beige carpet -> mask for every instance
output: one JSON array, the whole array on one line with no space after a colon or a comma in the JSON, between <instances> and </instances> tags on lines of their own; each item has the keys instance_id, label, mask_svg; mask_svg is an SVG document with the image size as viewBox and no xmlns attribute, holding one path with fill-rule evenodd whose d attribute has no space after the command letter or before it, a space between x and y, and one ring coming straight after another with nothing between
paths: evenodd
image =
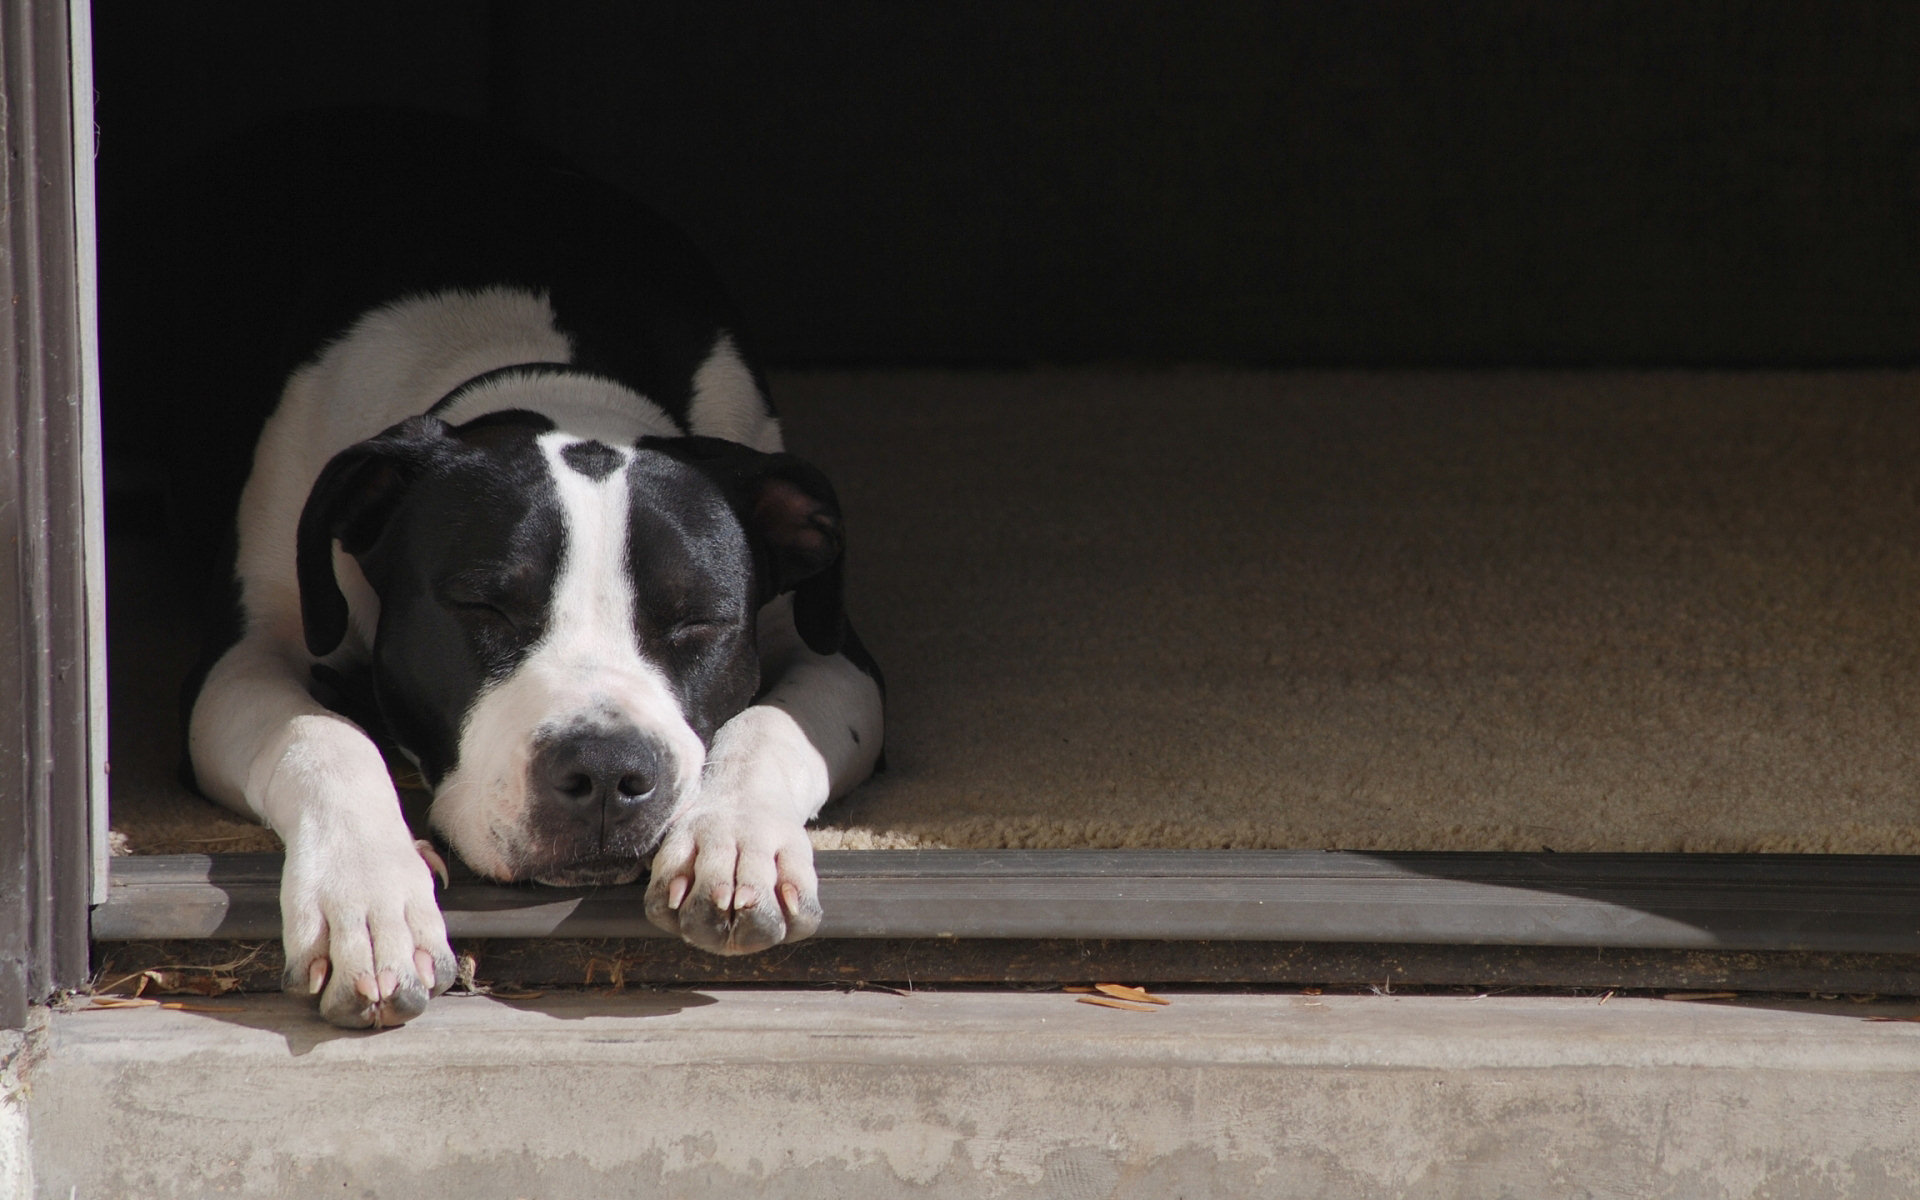
<instances>
[{"instance_id":1,"label":"beige carpet","mask_svg":"<svg viewBox=\"0 0 1920 1200\"><path fill-rule=\"evenodd\" d=\"M850 516L854 615L889 677L889 771L822 818L817 845L1920 852L1920 376L1896 374L1318 374L1116 371L806 373L775 380L791 443L829 469ZM115 774L115 824L132 850L247 849L258 837L137 771Z\"/></svg>"}]
</instances>

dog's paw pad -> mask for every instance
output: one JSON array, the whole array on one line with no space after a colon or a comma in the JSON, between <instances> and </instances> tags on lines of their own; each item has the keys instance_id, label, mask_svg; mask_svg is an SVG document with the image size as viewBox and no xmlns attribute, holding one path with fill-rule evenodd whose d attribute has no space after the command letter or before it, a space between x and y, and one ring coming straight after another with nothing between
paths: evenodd
<instances>
[{"instance_id":1,"label":"dog's paw pad","mask_svg":"<svg viewBox=\"0 0 1920 1200\"><path fill-rule=\"evenodd\" d=\"M345 1028L384 1028L403 1024L424 1012L430 995L428 989L414 976L390 969L357 975L350 980L336 977L321 994L320 1012L330 1023Z\"/></svg>"},{"instance_id":2,"label":"dog's paw pad","mask_svg":"<svg viewBox=\"0 0 1920 1200\"><path fill-rule=\"evenodd\" d=\"M646 915L657 925L703 949L720 954L746 954L807 937L818 928L821 915L810 846L803 827L796 824L710 812L687 822L669 834L655 858L646 898Z\"/></svg>"},{"instance_id":3,"label":"dog's paw pad","mask_svg":"<svg viewBox=\"0 0 1920 1200\"><path fill-rule=\"evenodd\" d=\"M282 883L283 939L288 967L282 981L288 993L318 997L319 1011L327 1021L345 1028L385 1027L404 1023L423 1013L431 996L447 989L458 975L442 916L434 900L431 856L408 838L326 857L356 864L358 871L315 871L308 865L314 856L290 852Z\"/></svg>"}]
</instances>

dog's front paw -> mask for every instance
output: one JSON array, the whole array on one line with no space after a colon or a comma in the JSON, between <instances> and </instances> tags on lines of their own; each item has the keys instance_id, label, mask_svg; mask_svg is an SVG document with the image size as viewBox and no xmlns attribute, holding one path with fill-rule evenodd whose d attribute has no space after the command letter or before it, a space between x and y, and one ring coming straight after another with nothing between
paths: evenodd
<instances>
[{"instance_id":1,"label":"dog's front paw","mask_svg":"<svg viewBox=\"0 0 1920 1200\"><path fill-rule=\"evenodd\" d=\"M444 992L456 978L456 966L433 890L433 866L445 870L429 846L396 840L392 845L340 847L304 851L290 845L282 883L283 940L286 953L285 990L295 995L318 995L321 1015L337 1027L360 1028L399 1025L423 1013L430 996Z\"/></svg>"},{"instance_id":2,"label":"dog's front paw","mask_svg":"<svg viewBox=\"0 0 1920 1200\"><path fill-rule=\"evenodd\" d=\"M745 954L805 938L816 931L822 918L811 844L802 824L773 817L709 809L690 814L671 829L654 859L645 904L648 919L702 949L721 954Z\"/></svg>"}]
</instances>

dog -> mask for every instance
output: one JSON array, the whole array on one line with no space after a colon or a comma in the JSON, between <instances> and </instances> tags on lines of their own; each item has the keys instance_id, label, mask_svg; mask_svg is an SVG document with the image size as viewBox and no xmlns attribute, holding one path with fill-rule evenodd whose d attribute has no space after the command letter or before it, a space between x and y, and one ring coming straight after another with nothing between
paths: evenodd
<instances>
[{"instance_id":1,"label":"dog","mask_svg":"<svg viewBox=\"0 0 1920 1200\"><path fill-rule=\"evenodd\" d=\"M455 980L455 961L434 892L439 853L407 826L382 745L410 760L431 789L430 829L480 876L565 886L647 882L644 907L652 922L711 952L744 953L809 936L822 919L806 822L874 771L883 739L882 679L842 612L844 525L833 488L816 467L783 452L782 430L731 303L685 237L624 195L542 150L441 119L361 112L294 119L248 139L192 174L189 198L166 207L171 237L140 291L180 310L124 317L151 330L144 359L197 418L175 457L194 478L239 480L231 564L215 570L235 599L186 691L190 777L204 794L273 828L287 848L281 895L287 986L344 1028L403 1024ZM229 442L227 466L208 447Z\"/></svg>"}]
</instances>

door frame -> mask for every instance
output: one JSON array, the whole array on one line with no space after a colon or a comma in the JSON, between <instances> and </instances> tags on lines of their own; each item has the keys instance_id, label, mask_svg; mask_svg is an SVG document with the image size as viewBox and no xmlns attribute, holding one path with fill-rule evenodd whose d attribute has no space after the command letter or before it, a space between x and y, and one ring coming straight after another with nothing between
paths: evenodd
<instances>
[{"instance_id":1,"label":"door frame","mask_svg":"<svg viewBox=\"0 0 1920 1200\"><path fill-rule=\"evenodd\" d=\"M0 465L0 747L0 1027L20 1028L33 1005L89 978L89 903L106 898L104 582L98 379L94 316L93 133L89 11L86 0L0 0L0 288L4 288L8 342L0 357L0 438L10 450Z\"/></svg>"}]
</instances>

